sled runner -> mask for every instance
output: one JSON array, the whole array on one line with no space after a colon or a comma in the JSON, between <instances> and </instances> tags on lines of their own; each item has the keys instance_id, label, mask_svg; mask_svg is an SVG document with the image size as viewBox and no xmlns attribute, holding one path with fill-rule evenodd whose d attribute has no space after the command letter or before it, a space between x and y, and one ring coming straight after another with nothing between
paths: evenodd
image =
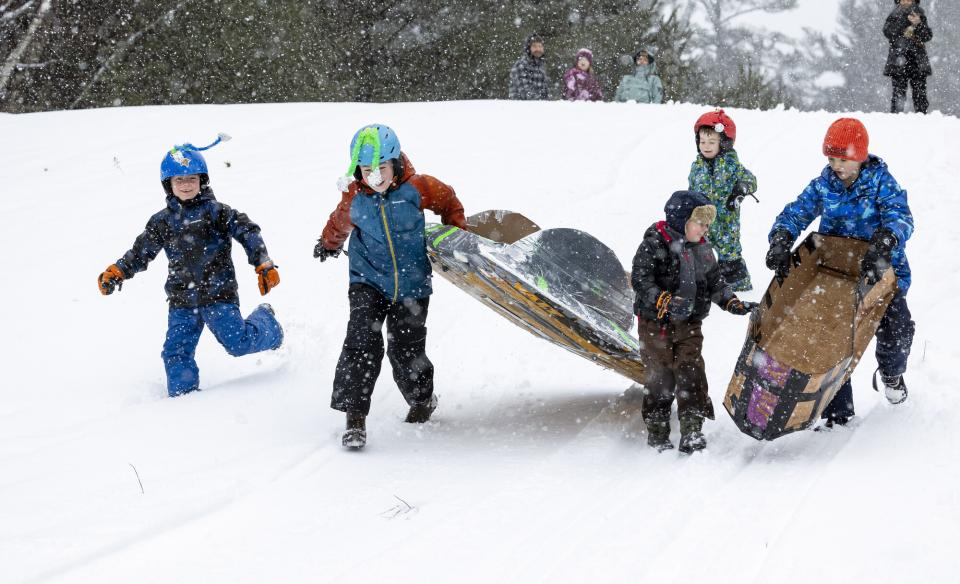
<instances>
[{"instance_id":1,"label":"sled runner","mask_svg":"<svg viewBox=\"0 0 960 584\"><path fill-rule=\"evenodd\" d=\"M876 332L881 319L896 290L896 279L893 269L889 269L875 286L868 286L860 279L859 264L868 247L868 242L850 238L812 233L793 252L793 268L781 284L775 278L768 287L757 311L752 315L744 344L724 399L724 406L741 431L759 440L772 440L789 433L811 427L853 370Z\"/></svg>"},{"instance_id":2,"label":"sled runner","mask_svg":"<svg viewBox=\"0 0 960 584\"><path fill-rule=\"evenodd\" d=\"M491 210L468 217L469 232L450 226L429 224L426 229L428 255L435 272L525 330L638 382L643 383L645 370L638 352L638 340L629 334L633 324L632 293L626 273L613 251L589 234L575 229L562 228L542 230L523 215L509 211Z\"/></svg>"}]
</instances>

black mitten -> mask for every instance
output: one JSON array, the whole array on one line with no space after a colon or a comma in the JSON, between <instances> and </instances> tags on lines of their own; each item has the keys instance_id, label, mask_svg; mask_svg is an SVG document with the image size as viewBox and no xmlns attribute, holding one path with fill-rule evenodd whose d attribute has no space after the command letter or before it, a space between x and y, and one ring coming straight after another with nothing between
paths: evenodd
<instances>
[{"instance_id":1,"label":"black mitten","mask_svg":"<svg viewBox=\"0 0 960 584\"><path fill-rule=\"evenodd\" d=\"M787 230L778 230L773 235L771 239L770 247L766 255L766 263L767 267L775 272L777 277L781 279L786 277L790 270L791 256L791 251L790 247L794 238Z\"/></svg>"},{"instance_id":2,"label":"black mitten","mask_svg":"<svg viewBox=\"0 0 960 584\"><path fill-rule=\"evenodd\" d=\"M876 284L891 265L892 251L899 244L896 237L889 229L881 228L875 231L870 241L870 245L860 264L860 276L870 285Z\"/></svg>"}]
</instances>

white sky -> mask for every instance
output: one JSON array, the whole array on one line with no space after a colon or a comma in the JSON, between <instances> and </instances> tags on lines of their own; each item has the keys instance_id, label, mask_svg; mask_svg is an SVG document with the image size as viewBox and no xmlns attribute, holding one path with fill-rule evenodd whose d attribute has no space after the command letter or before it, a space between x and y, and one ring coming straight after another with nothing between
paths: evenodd
<instances>
[{"instance_id":1,"label":"white sky","mask_svg":"<svg viewBox=\"0 0 960 584\"><path fill-rule=\"evenodd\" d=\"M840 0L799 0L797 9L795 9L775 14L769 14L758 12L745 15L742 19L751 24L781 32L795 38L801 37L804 27L829 31L836 29L837 12L840 4Z\"/></svg>"}]
</instances>

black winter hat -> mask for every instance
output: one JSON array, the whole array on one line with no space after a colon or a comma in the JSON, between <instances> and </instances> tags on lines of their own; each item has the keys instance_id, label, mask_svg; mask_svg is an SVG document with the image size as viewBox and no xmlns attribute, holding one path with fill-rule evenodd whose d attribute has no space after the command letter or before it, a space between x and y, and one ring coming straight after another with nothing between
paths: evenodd
<instances>
[{"instance_id":1,"label":"black winter hat","mask_svg":"<svg viewBox=\"0 0 960 584\"><path fill-rule=\"evenodd\" d=\"M681 234L685 234L685 226L695 208L712 205L707 196L702 193L694 191L678 191L673 193L664 208L667 224L673 229Z\"/></svg>"}]
</instances>

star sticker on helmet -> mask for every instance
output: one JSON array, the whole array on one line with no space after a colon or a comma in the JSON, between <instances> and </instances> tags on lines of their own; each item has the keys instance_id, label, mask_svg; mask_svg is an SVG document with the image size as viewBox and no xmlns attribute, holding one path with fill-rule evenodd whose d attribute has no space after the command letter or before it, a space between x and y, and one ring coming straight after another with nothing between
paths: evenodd
<instances>
[{"instance_id":1,"label":"star sticker on helmet","mask_svg":"<svg viewBox=\"0 0 960 584\"><path fill-rule=\"evenodd\" d=\"M185 157L183 153L177 149L173 149L170 154L174 161L185 167L189 167L191 162L189 158Z\"/></svg>"}]
</instances>

